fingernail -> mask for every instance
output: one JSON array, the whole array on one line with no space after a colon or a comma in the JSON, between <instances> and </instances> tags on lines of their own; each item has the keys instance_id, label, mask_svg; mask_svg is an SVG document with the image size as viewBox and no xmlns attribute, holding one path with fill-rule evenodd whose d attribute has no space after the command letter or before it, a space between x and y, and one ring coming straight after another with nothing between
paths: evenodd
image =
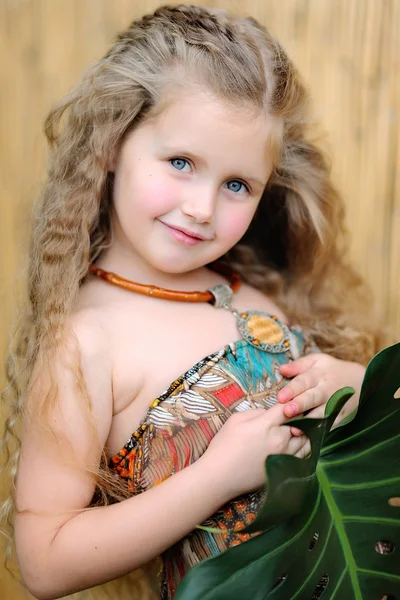
<instances>
[{"instance_id":1,"label":"fingernail","mask_svg":"<svg viewBox=\"0 0 400 600\"><path fill-rule=\"evenodd\" d=\"M288 411L291 416L294 416L297 412L297 408L295 404L289 404L288 407Z\"/></svg>"}]
</instances>

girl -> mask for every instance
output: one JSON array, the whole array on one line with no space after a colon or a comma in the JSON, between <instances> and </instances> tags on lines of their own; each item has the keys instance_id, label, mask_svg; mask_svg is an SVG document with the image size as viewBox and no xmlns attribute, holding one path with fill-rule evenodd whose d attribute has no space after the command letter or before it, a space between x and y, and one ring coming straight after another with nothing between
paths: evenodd
<instances>
[{"instance_id":1,"label":"girl","mask_svg":"<svg viewBox=\"0 0 400 600\"><path fill-rule=\"evenodd\" d=\"M306 411L320 417L332 392L347 384L359 390L366 362L381 344L367 309L362 282L347 264L343 244L343 208L332 185L323 155L307 138L307 98L296 71L277 41L253 19L236 18L219 11L192 6L166 6L132 24L104 57L90 69L76 89L51 112L45 124L51 151L48 179L35 219L29 270L29 302L8 367L11 414L6 438L22 436L8 463L13 473L19 463L16 485L15 540L20 569L27 587L37 598L50 599L100 584L129 572L163 554L160 597L172 598L184 573L197 562L249 538L238 532L253 520L263 498L264 462L269 454L286 452L303 458L309 449L303 434L286 426L287 419ZM204 520L223 531L215 536L194 527ZM2 509L10 519L13 498Z\"/></svg>"}]
</instances>

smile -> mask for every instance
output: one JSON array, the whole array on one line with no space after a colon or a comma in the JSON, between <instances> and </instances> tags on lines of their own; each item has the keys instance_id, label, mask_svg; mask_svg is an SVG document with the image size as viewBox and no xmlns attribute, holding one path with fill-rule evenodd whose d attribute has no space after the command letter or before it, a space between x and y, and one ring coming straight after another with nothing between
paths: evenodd
<instances>
[{"instance_id":1,"label":"smile","mask_svg":"<svg viewBox=\"0 0 400 600\"><path fill-rule=\"evenodd\" d=\"M160 221L168 230L173 237L178 241L182 243L190 246L195 245L201 242L206 240L204 237L189 231L190 230L184 230L167 224Z\"/></svg>"}]
</instances>

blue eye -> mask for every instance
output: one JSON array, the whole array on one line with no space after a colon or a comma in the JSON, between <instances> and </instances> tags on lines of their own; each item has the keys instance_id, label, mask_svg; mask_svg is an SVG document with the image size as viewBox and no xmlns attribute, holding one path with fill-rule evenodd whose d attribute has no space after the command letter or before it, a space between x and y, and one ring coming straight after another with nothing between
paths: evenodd
<instances>
[{"instance_id":1,"label":"blue eye","mask_svg":"<svg viewBox=\"0 0 400 600\"><path fill-rule=\"evenodd\" d=\"M171 165L176 169L181 171L185 168L186 164L189 164L187 160L182 158L175 158L170 160Z\"/></svg>"},{"instance_id":2,"label":"blue eye","mask_svg":"<svg viewBox=\"0 0 400 600\"><path fill-rule=\"evenodd\" d=\"M242 182L238 180L232 180L226 183L226 187L231 191L237 193L243 190L248 191L248 189L246 185Z\"/></svg>"}]
</instances>

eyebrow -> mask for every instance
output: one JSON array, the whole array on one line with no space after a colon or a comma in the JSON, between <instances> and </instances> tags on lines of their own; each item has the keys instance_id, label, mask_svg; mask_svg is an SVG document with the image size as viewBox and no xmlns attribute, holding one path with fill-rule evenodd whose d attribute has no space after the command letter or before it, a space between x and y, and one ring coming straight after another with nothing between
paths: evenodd
<instances>
[{"instance_id":1,"label":"eyebrow","mask_svg":"<svg viewBox=\"0 0 400 600\"><path fill-rule=\"evenodd\" d=\"M196 161L204 164L205 163L204 159L195 153L190 151L179 151L174 148L170 147L167 145L162 145L162 151L172 155L174 154L179 155L192 157ZM249 176L242 175L238 172L235 176L230 176L232 179L237 178L243 179L247 181L253 185L257 185L264 189L268 182L264 182L257 178Z\"/></svg>"},{"instance_id":2,"label":"eyebrow","mask_svg":"<svg viewBox=\"0 0 400 600\"><path fill-rule=\"evenodd\" d=\"M262 188L266 188L265 187L267 184L267 182L263 182L260 180L255 178L242 176L244 177L240 177L248 181L253 185L257 185Z\"/></svg>"}]
</instances>

